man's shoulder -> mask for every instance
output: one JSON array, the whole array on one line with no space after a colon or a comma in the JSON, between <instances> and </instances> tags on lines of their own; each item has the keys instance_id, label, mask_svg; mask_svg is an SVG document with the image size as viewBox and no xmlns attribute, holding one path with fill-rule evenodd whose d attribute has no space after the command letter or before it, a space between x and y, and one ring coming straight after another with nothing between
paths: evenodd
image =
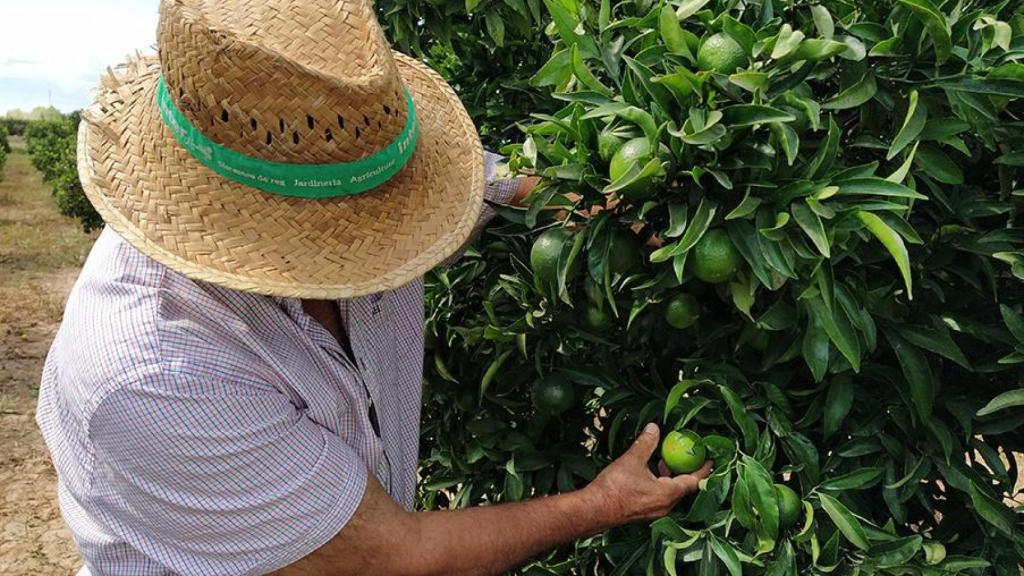
<instances>
[{"instance_id":1,"label":"man's shoulder","mask_svg":"<svg viewBox=\"0 0 1024 576\"><path fill-rule=\"evenodd\" d=\"M183 277L143 255L107 229L100 236L67 303L63 321L48 360L60 374L73 370L77 380L108 388L150 377L155 372L171 372L201 377L211 369L223 374L232 374L233 368L252 364L252 342L241 336L250 332L249 323L241 312L252 309L261 297L249 297L253 302L241 302L248 296L237 294L233 303L229 295Z\"/></svg>"}]
</instances>

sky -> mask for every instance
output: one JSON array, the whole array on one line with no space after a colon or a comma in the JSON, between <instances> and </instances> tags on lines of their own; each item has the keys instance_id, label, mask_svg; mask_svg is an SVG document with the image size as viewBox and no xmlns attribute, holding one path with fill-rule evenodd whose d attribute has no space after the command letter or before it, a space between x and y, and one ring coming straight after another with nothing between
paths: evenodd
<instances>
[{"instance_id":1,"label":"sky","mask_svg":"<svg viewBox=\"0 0 1024 576\"><path fill-rule=\"evenodd\" d=\"M4 30L0 35L0 116L15 107L27 111L37 106L52 105L65 112L81 108L89 103L91 93L105 69L125 60L127 55L135 51L154 52L159 0L0 0L0 21Z\"/></svg>"}]
</instances>

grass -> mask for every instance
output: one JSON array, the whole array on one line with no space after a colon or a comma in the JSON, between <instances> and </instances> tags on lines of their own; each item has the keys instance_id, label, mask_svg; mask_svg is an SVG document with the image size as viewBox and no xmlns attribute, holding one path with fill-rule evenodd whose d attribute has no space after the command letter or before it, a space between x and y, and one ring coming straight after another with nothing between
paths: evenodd
<instances>
[{"instance_id":1,"label":"grass","mask_svg":"<svg viewBox=\"0 0 1024 576\"><path fill-rule=\"evenodd\" d=\"M0 183L0 284L0 324L15 328L31 325L40 320L52 321L59 318L63 302L64 287L77 276L77 272L95 239L95 234L84 234L76 222L60 215L48 188L34 169L20 139L12 139L13 150L4 169L4 178Z\"/></svg>"}]
</instances>

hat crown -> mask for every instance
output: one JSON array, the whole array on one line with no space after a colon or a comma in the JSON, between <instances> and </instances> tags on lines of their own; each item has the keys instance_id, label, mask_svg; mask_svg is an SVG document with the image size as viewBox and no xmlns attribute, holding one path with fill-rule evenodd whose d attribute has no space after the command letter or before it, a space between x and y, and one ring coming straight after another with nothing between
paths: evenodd
<instances>
[{"instance_id":1,"label":"hat crown","mask_svg":"<svg viewBox=\"0 0 1024 576\"><path fill-rule=\"evenodd\" d=\"M161 66L172 100L192 125L212 141L243 154L268 161L301 164L326 164L361 160L385 148L400 135L408 119L405 90L390 48L375 17L372 3L360 0L162 0L158 38Z\"/></svg>"}]
</instances>

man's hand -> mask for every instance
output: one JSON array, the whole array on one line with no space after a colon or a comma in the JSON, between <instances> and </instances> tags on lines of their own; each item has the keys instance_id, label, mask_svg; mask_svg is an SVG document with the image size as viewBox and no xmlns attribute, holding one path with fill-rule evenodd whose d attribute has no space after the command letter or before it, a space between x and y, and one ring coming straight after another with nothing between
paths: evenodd
<instances>
[{"instance_id":1,"label":"man's hand","mask_svg":"<svg viewBox=\"0 0 1024 576\"><path fill-rule=\"evenodd\" d=\"M699 480L710 475L710 463L693 475L656 477L649 468L649 461L658 444L659 428L651 423L626 454L607 467L588 487L576 492L515 503L480 507L465 510L412 513L401 510L373 477L369 478L362 502L345 528L327 544L309 556L275 574L279 576L384 574L391 575L455 575L502 574L545 550L622 524L659 517L671 510L682 497L697 491Z\"/></svg>"},{"instance_id":2,"label":"man's hand","mask_svg":"<svg viewBox=\"0 0 1024 576\"><path fill-rule=\"evenodd\" d=\"M665 473L668 469L660 466L661 477L656 477L649 468L649 462L659 443L660 433L658 426L652 423L647 425L630 450L606 468L583 492L594 501L596 508L607 514L606 522L610 526L658 518L667 514L684 497L698 491L700 481L711 474L711 462L706 462L700 470L692 474L672 477Z\"/></svg>"}]
</instances>

